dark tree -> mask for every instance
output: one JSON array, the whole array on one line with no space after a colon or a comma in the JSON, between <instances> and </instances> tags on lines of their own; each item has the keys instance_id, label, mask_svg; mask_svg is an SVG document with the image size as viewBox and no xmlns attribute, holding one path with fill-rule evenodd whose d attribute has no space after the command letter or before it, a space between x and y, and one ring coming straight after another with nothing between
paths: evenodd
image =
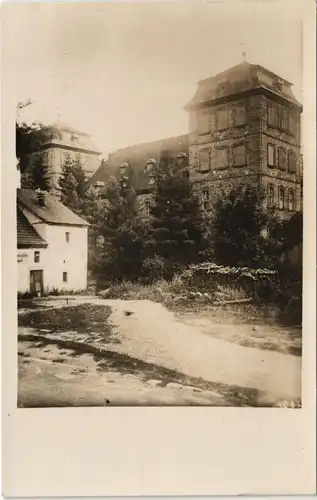
<instances>
[{"instance_id":1,"label":"dark tree","mask_svg":"<svg viewBox=\"0 0 317 500\"><path fill-rule=\"evenodd\" d=\"M67 155L64 162L61 173L58 183L60 188L61 196L61 202L70 209L76 213L80 212L80 202L77 191L78 183L74 175L74 166L73 161L69 155Z\"/></svg>"},{"instance_id":2,"label":"dark tree","mask_svg":"<svg viewBox=\"0 0 317 500\"><path fill-rule=\"evenodd\" d=\"M265 234L271 222L263 204L263 195L260 189L247 184L247 186L238 186L232 189L226 197L220 198L215 202L212 224L213 251L216 262L223 265L234 266L241 266L258 267L267 265L272 256L271 241Z\"/></svg>"},{"instance_id":3,"label":"dark tree","mask_svg":"<svg viewBox=\"0 0 317 500\"><path fill-rule=\"evenodd\" d=\"M192 189L187 173L187 160L176 160L165 154L161 159L159 167L156 173L156 182L153 207L151 208L152 224L150 232L150 237L147 242L150 254L159 256L173 265L185 265L189 263L197 261L200 252L202 248L202 239L201 216L198 201L193 194Z\"/></svg>"},{"instance_id":4,"label":"dark tree","mask_svg":"<svg viewBox=\"0 0 317 500\"><path fill-rule=\"evenodd\" d=\"M105 282L114 279L118 280L127 279L138 279L142 263L143 253L143 243L145 228L144 224L138 213L137 206L136 194L132 186L126 185L116 179L111 179L106 187L104 200L99 206L99 210L97 215L96 228L97 235L102 237L103 241L102 247L99 252L99 257L96 269L99 283Z\"/></svg>"}]
</instances>

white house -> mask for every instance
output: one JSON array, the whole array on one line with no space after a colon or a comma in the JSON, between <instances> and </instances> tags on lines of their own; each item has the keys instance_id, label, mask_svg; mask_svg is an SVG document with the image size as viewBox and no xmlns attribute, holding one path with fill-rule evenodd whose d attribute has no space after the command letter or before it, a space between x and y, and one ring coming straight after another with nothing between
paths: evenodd
<instances>
[{"instance_id":1,"label":"white house","mask_svg":"<svg viewBox=\"0 0 317 500\"><path fill-rule=\"evenodd\" d=\"M28 189L17 189L17 250L18 272L18 291L22 293L29 292L40 294L53 289L66 290L80 290L87 288L88 227L88 223L76 215L53 196L46 192L39 192Z\"/></svg>"}]
</instances>

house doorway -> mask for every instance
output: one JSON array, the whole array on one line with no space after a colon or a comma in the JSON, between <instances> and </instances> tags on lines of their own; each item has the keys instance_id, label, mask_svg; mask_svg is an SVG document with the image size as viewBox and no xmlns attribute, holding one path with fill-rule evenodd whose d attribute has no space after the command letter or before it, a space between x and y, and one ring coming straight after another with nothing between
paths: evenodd
<instances>
[{"instance_id":1,"label":"house doorway","mask_svg":"<svg viewBox=\"0 0 317 500\"><path fill-rule=\"evenodd\" d=\"M30 272L30 292L35 295L40 296L43 294L43 270L33 270L31 271Z\"/></svg>"}]
</instances>

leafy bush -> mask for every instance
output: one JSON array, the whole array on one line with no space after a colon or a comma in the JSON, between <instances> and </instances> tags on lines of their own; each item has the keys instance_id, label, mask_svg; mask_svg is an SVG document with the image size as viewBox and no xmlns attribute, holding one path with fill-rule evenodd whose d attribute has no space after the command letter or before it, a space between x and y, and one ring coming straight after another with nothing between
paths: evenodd
<instances>
[{"instance_id":1,"label":"leafy bush","mask_svg":"<svg viewBox=\"0 0 317 500\"><path fill-rule=\"evenodd\" d=\"M150 283L163 277L165 264L164 260L161 256L154 255L153 257L149 257L144 260L142 264L142 276L146 279L143 281Z\"/></svg>"}]
</instances>

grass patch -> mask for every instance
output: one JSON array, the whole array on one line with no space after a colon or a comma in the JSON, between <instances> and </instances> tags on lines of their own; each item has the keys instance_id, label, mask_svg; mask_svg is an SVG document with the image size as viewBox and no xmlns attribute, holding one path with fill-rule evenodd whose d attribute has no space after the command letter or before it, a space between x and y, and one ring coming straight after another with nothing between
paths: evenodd
<instances>
[{"instance_id":1,"label":"grass patch","mask_svg":"<svg viewBox=\"0 0 317 500\"><path fill-rule=\"evenodd\" d=\"M86 304L77 305L53 309L30 311L18 317L18 322L19 326L26 327L31 327L39 330L43 329L48 330L52 333L64 332L73 330L77 333L87 333L91 332L104 334L111 333L111 327L108 323L108 319L111 312L110 307L104 305Z\"/></svg>"}]
</instances>

